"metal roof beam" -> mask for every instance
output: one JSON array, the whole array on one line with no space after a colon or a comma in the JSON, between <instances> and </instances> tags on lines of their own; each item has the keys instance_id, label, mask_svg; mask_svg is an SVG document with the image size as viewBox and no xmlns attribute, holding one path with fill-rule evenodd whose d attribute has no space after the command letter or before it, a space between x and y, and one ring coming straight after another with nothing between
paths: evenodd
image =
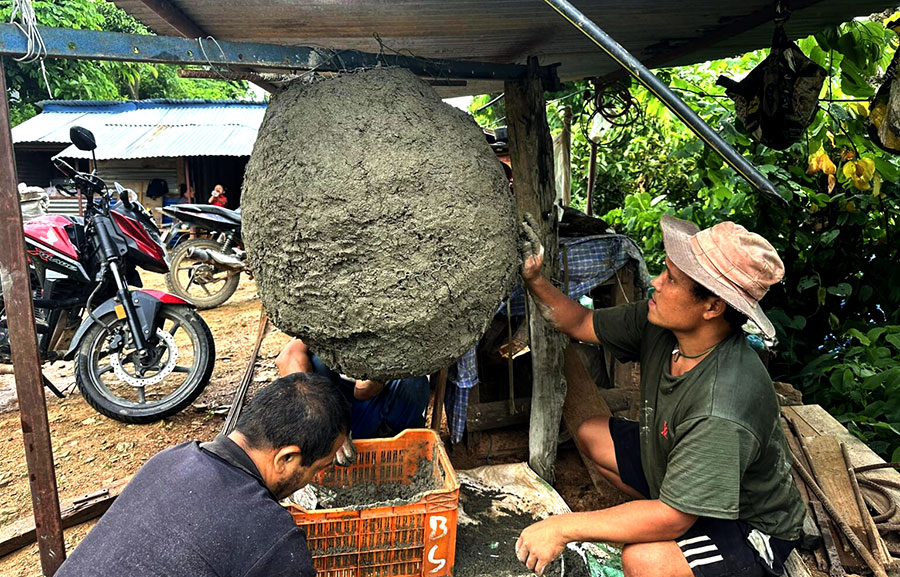
<instances>
[{"instance_id":1,"label":"metal roof beam","mask_svg":"<svg viewBox=\"0 0 900 577\"><path fill-rule=\"evenodd\" d=\"M527 69L525 65L429 59L395 54L373 54L350 50L335 50L296 46L206 40L201 38L188 39L163 36L136 35L101 31L37 27L46 45L46 57L212 66L244 66L283 70L315 70L321 72L341 72L380 66L395 66L405 68L420 76L431 78L487 80L514 80L525 77ZM0 24L0 55L23 56L27 50L26 37L12 24ZM555 65L541 67L539 71L545 90L555 90L559 83Z\"/></svg>"},{"instance_id":2,"label":"metal roof beam","mask_svg":"<svg viewBox=\"0 0 900 577\"><path fill-rule=\"evenodd\" d=\"M180 10L176 7L166 0L139 0L142 4L163 20L178 33L187 38L201 38L208 37L208 33ZM254 79L247 79L251 82L270 92L274 92L278 90L277 86L260 78Z\"/></svg>"}]
</instances>

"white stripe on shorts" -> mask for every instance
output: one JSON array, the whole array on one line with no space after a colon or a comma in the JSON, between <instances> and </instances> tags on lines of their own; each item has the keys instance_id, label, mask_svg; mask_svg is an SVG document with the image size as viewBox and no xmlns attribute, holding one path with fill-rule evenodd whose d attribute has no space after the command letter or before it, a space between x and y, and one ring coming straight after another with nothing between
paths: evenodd
<instances>
[{"instance_id":1,"label":"white stripe on shorts","mask_svg":"<svg viewBox=\"0 0 900 577\"><path fill-rule=\"evenodd\" d=\"M717 547L715 544L696 548L693 549L683 550L683 554L686 558L688 557L705 553L718 551Z\"/></svg>"},{"instance_id":2,"label":"white stripe on shorts","mask_svg":"<svg viewBox=\"0 0 900 577\"><path fill-rule=\"evenodd\" d=\"M682 547L696 543L704 541L709 541L711 540L708 536L702 535L700 536L683 540L676 543L679 547Z\"/></svg>"},{"instance_id":3,"label":"white stripe on shorts","mask_svg":"<svg viewBox=\"0 0 900 577\"><path fill-rule=\"evenodd\" d=\"M718 562L725 561L721 555L716 556L702 559L697 559L688 563L692 570L695 566L706 565Z\"/></svg>"}]
</instances>

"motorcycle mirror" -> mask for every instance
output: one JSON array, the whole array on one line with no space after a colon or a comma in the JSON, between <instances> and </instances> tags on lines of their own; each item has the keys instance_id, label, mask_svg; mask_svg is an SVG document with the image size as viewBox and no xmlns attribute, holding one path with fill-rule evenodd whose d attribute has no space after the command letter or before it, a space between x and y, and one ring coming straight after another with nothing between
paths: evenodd
<instances>
[{"instance_id":1,"label":"motorcycle mirror","mask_svg":"<svg viewBox=\"0 0 900 577\"><path fill-rule=\"evenodd\" d=\"M96 147L95 137L91 131L85 128L78 126L74 126L70 128L70 139L77 148L84 151L93 151Z\"/></svg>"}]
</instances>

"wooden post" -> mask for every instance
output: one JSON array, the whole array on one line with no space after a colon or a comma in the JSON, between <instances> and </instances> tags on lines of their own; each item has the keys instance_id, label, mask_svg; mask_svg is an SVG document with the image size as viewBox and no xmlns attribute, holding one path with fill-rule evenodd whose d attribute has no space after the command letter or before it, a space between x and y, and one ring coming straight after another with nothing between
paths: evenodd
<instances>
[{"instance_id":1,"label":"wooden post","mask_svg":"<svg viewBox=\"0 0 900 577\"><path fill-rule=\"evenodd\" d=\"M436 384L431 416L431 427L435 432L440 433L444 408L444 400L448 378L448 369L444 368L437 373Z\"/></svg>"},{"instance_id":2,"label":"wooden post","mask_svg":"<svg viewBox=\"0 0 900 577\"><path fill-rule=\"evenodd\" d=\"M65 559L65 549L50 435L36 334L28 267L25 258L24 235L17 188L14 155L11 136L4 65L0 57L0 160L0 277L7 318L25 450L42 571L48 577L53 575Z\"/></svg>"},{"instance_id":3,"label":"wooden post","mask_svg":"<svg viewBox=\"0 0 900 577\"><path fill-rule=\"evenodd\" d=\"M558 243L558 223L553 166L552 140L546 118L544 92L538 74L538 61L531 56L528 60L528 75L524 80L506 82L505 87L510 156L516 197L520 215L529 211L541 225L540 234L545 248L543 274L549 278L559 278ZM555 460L566 387L563 371L563 356L566 337L550 326L543 318L533 300L529 298L527 304L530 321L530 341L533 369L533 391L530 420L529 445L529 466L544 479L552 483L555 479Z\"/></svg>"}]
</instances>

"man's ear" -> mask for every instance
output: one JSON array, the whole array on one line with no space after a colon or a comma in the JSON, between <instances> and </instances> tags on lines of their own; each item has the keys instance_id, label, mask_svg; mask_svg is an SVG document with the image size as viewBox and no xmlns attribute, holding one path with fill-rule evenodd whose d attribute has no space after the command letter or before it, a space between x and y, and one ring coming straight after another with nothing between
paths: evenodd
<instances>
[{"instance_id":1,"label":"man's ear","mask_svg":"<svg viewBox=\"0 0 900 577\"><path fill-rule=\"evenodd\" d=\"M723 316L728 305L722 298L716 297L709 301L707 309L704 313L704 317L708 320L711 320L719 316Z\"/></svg>"},{"instance_id":2,"label":"man's ear","mask_svg":"<svg viewBox=\"0 0 900 577\"><path fill-rule=\"evenodd\" d=\"M300 448L294 445L280 447L276 450L274 455L273 462L276 472L281 473L289 466L302 463Z\"/></svg>"}]
</instances>

